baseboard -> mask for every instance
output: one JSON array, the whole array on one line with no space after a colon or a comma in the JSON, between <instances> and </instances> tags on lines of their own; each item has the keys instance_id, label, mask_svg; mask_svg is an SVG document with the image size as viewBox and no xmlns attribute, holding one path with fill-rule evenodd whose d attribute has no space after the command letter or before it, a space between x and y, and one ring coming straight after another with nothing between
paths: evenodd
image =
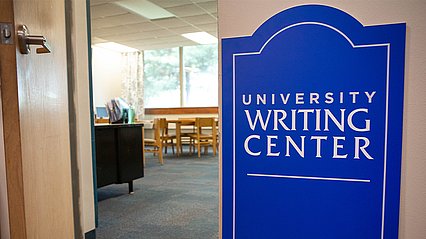
<instances>
[{"instance_id":1,"label":"baseboard","mask_svg":"<svg viewBox=\"0 0 426 239\"><path fill-rule=\"evenodd\" d=\"M85 239L96 239L96 233L95 229L94 229L90 231L85 233Z\"/></svg>"}]
</instances>

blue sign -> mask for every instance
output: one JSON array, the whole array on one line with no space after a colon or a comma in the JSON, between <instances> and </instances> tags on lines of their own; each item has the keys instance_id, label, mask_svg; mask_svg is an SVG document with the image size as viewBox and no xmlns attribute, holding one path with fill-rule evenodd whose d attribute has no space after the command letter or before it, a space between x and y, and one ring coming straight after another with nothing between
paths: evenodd
<instances>
[{"instance_id":1,"label":"blue sign","mask_svg":"<svg viewBox=\"0 0 426 239\"><path fill-rule=\"evenodd\" d=\"M222 92L223 142L222 179L222 235L224 239L232 238L339 239L385 239L398 237L404 77L405 24L392 24L376 26L364 26L354 18L341 10L321 5L306 5L292 8L275 15L260 26L252 36L222 39L222 71L223 75Z\"/></svg>"}]
</instances>

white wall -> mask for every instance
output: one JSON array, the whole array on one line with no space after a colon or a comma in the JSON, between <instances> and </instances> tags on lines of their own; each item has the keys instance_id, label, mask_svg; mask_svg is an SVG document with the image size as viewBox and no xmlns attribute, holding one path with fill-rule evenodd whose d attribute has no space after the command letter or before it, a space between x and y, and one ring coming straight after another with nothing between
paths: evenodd
<instances>
[{"instance_id":1,"label":"white wall","mask_svg":"<svg viewBox=\"0 0 426 239\"><path fill-rule=\"evenodd\" d=\"M426 162L425 158L426 152L426 126L424 122L426 118L426 19L426 1L420 0L396 0L390 1L378 0L362 1L358 0L346 1L317 0L316 3L320 3L338 8L350 14L365 25L374 25L388 23L407 22L407 34L405 88L403 146L400 219L400 238L409 239L426 238ZM310 3L306 1L294 0L218 0L219 26L219 38L250 35L265 21L276 13L293 6Z\"/></svg>"},{"instance_id":2,"label":"white wall","mask_svg":"<svg viewBox=\"0 0 426 239\"><path fill-rule=\"evenodd\" d=\"M93 90L93 94L94 106L104 106L107 101L113 98L121 96L122 67L121 57L121 53L109 50L99 47L92 47L92 62Z\"/></svg>"}]
</instances>

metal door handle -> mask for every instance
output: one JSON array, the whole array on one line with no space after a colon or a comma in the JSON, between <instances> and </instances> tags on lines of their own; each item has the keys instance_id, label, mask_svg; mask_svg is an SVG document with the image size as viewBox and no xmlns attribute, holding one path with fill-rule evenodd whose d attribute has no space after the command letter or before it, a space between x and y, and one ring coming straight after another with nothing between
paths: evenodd
<instances>
[{"instance_id":1,"label":"metal door handle","mask_svg":"<svg viewBox=\"0 0 426 239\"><path fill-rule=\"evenodd\" d=\"M29 35L29 31L26 25L22 25L18 27L18 39L20 51L23 54L29 54L30 50L30 45L37 45L42 47L37 48L36 51L37 54L50 53L51 51L49 46L45 37L40 35Z\"/></svg>"}]
</instances>

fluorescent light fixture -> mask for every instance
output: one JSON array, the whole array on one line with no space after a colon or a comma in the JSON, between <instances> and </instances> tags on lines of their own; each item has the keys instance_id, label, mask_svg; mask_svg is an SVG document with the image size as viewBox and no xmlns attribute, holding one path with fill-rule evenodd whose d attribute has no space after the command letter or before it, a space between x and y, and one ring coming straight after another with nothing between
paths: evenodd
<instances>
[{"instance_id":1,"label":"fluorescent light fixture","mask_svg":"<svg viewBox=\"0 0 426 239\"><path fill-rule=\"evenodd\" d=\"M131 52L140 51L137 49L133 48L120 44L113 42L106 42L104 43L99 43L94 45L94 46L106 49L113 51L120 52Z\"/></svg>"},{"instance_id":2,"label":"fluorescent light fixture","mask_svg":"<svg viewBox=\"0 0 426 239\"><path fill-rule=\"evenodd\" d=\"M174 17L175 15L149 1L145 0L121 0L123 1L119 1L115 2L115 4L124 8L134 13L142 16L146 18L151 20L154 19L159 19L163 18Z\"/></svg>"},{"instance_id":3,"label":"fluorescent light fixture","mask_svg":"<svg viewBox=\"0 0 426 239\"><path fill-rule=\"evenodd\" d=\"M202 44L210 44L217 43L217 38L211 35L206 32L193 32L195 33L190 33L182 34L182 36L197 43Z\"/></svg>"}]
</instances>

